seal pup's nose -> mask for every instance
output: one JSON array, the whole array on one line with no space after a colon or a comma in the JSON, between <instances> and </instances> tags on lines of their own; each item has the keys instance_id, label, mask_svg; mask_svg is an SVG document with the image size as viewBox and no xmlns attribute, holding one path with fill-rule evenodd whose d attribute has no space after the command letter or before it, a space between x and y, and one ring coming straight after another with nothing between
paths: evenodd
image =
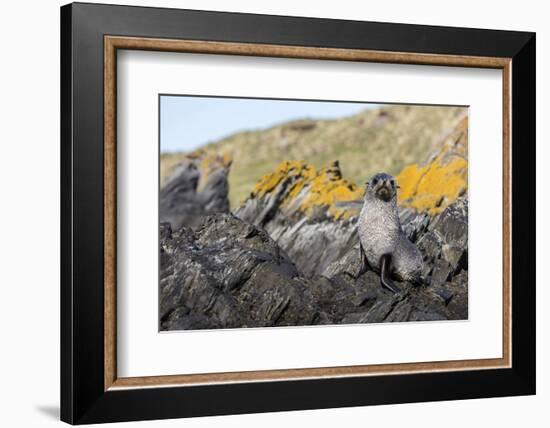
<instances>
[{"instance_id":1,"label":"seal pup's nose","mask_svg":"<svg viewBox=\"0 0 550 428\"><path fill-rule=\"evenodd\" d=\"M392 178L390 177L383 177L378 180L377 191L379 198L386 202L390 200L392 196L393 192Z\"/></svg>"}]
</instances>

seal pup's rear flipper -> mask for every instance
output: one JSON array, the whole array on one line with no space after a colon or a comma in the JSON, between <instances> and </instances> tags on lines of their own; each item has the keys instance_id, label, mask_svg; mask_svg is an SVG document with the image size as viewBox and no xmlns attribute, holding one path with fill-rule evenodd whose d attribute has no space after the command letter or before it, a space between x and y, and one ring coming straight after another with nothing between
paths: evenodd
<instances>
[{"instance_id":1,"label":"seal pup's rear flipper","mask_svg":"<svg viewBox=\"0 0 550 428\"><path fill-rule=\"evenodd\" d=\"M401 291L393 282L390 278L391 264L391 254L384 254L380 259L380 267L381 281L382 285L394 293L397 293Z\"/></svg>"}]
</instances>

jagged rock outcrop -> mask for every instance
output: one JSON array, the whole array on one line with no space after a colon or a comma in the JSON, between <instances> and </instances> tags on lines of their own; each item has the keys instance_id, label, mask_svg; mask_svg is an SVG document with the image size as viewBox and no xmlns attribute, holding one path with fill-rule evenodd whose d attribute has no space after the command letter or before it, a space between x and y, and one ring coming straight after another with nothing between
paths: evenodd
<instances>
[{"instance_id":1,"label":"jagged rock outcrop","mask_svg":"<svg viewBox=\"0 0 550 428\"><path fill-rule=\"evenodd\" d=\"M427 256L426 284L420 288L408 283L398 283L402 291L395 296L380 286L379 274L369 270L360 275L361 265L358 248L352 244L342 256L328 265L321 274L307 275L300 271L290 258L265 231L230 214L217 214L206 218L201 226L195 231L185 227L173 232L168 224L161 224L160 322L162 330L202 329L275 326L461 319L467 318L467 244L461 231L467 215L466 203L461 200L447 209L426 226L421 222L415 223L419 246Z\"/></svg>"},{"instance_id":2,"label":"jagged rock outcrop","mask_svg":"<svg viewBox=\"0 0 550 428\"><path fill-rule=\"evenodd\" d=\"M264 228L289 256L306 276L321 273L327 265L343 256L357 241L355 222L359 209L340 208L338 204L357 200L363 193L359 187L343 178L337 161L328 167L318 171L313 167L303 162L283 162L273 173L262 177L254 188L249 198L235 211L235 215L243 220Z\"/></svg>"},{"instance_id":3,"label":"jagged rock outcrop","mask_svg":"<svg viewBox=\"0 0 550 428\"><path fill-rule=\"evenodd\" d=\"M161 328L165 330L304 325L319 323L323 316L308 287L294 265L272 239L262 230L239 220L230 214L218 214L206 218L196 232L184 227L174 232L167 223L161 224L160 243L160 314Z\"/></svg>"},{"instance_id":4,"label":"jagged rock outcrop","mask_svg":"<svg viewBox=\"0 0 550 428\"><path fill-rule=\"evenodd\" d=\"M228 157L209 154L203 151L199 151L189 155L178 164L160 191L160 221L169 223L175 229L185 226L195 228L202 220L207 215L220 212L229 212L228 187L228 175L231 161Z\"/></svg>"}]
</instances>

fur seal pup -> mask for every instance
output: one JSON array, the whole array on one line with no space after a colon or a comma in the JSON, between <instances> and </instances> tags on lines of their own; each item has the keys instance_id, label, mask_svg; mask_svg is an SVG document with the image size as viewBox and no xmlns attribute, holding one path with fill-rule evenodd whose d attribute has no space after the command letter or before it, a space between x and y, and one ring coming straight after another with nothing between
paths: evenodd
<instances>
[{"instance_id":1,"label":"fur seal pup","mask_svg":"<svg viewBox=\"0 0 550 428\"><path fill-rule=\"evenodd\" d=\"M417 247L407 237L402 230L400 223L397 206L397 187L395 178L385 173L378 173L368 182L363 205L358 220L358 231L362 263L380 272L382 285L394 293L401 291L391 280L391 276L403 281L419 282L423 264L423 258Z\"/></svg>"}]
</instances>

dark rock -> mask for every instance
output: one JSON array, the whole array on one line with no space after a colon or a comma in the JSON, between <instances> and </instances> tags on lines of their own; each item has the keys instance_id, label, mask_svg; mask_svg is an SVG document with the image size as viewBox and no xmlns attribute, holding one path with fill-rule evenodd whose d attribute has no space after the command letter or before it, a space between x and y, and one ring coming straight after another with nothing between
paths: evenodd
<instances>
[{"instance_id":1,"label":"dark rock","mask_svg":"<svg viewBox=\"0 0 550 428\"><path fill-rule=\"evenodd\" d=\"M443 244L441 252L442 259L444 259L449 265L453 267L453 272L457 272L461 269L467 269L467 248L455 245L449 244Z\"/></svg>"},{"instance_id":2,"label":"dark rock","mask_svg":"<svg viewBox=\"0 0 550 428\"><path fill-rule=\"evenodd\" d=\"M454 296L454 294L448 287L438 286L432 286L431 289L437 296L441 298L445 305L447 305L451 300Z\"/></svg>"},{"instance_id":3,"label":"dark rock","mask_svg":"<svg viewBox=\"0 0 550 428\"><path fill-rule=\"evenodd\" d=\"M175 230L185 224L190 225L200 218L202 211L202 207L198 204L196 191L200 176L197 166L192 162L186 161L179 164L160 191L160 221L169 223Z\"/></svg>"},{"instance_id":4,"label":"dark rock","mask_svg":"<svg viewBox=\"0 0 550 428\"><path fill-rule=\"evenodd\" d=\"M436 287L440 286L447 281L450 275L453 270L451 266L448 262L443 259L437 259L434 264L432 271L431 279L430 284L432 287Z\"/></svg>"},{"instance_id":5,"label":"dark rock","mask_svg":"<svg viewBox=\"0 0 550 428\"><path fill-rule=\"evenodd\" d=\"M359 319L358 323L372 323L385 322L395 308L399 303L403 301L405 295L396 294L384 299L378 299L374 305ZM401 304L401 311L402 312L403 308ZM395 315L393 318L396 319ZM401 318L403 314L401 313Z\"/></svg>"},{"instance_id":6,"label":"dark rock","mask_svg":"<svg viewBox=\"0 0 550 428\"><path fill-rule=\"evenodd\" d=\"M431 219L429 215L425 213L421 214L417 214L414 210L410 209L404 209L400 211L400 220L402 227L403 231L406 235L412 242L416 242L419 236L421 236L427 229L430 223Z\"/></svg>"},{"instance_id":7,"label":"dark rock","mask_svg":"<svg viewBox=\"0 0 550 428\"><path fill-rule=\"evenodd\" d=\"M451 281L445 284L445 288L454 295L452 297L447 303L447 307L450 312L456 315L456 319L468 319L468 274L466 270L463 270L453 277Z\"/></svg>"},{"instance_id":8,"label":"dark rock","mask_svg":"<svg viewBox=\"0 0 550 428\"><path fill-rule=\"evenodd\" d=\"M302 273L307 276L322 274L329 265L341 259L352 248L358 243L355 222L347 221L342 222L324 221L316 222L306 218L296 223L292 224L278 220L274 220L264 226L266 231L270 234L294 262Z\"/></svg>"},{"instance_id":9,"label":"dark rock","mask_svg":"<svg viewBox=\"0 0 550 428\"><path fill-rule=\"evenodd\" d=\"M186 328L223 328L292 325L308 325L323 317L306 284L297 274L296 268L267 234L251 225L243 222L229 214L220 214L206 218L196 233L184 227L173 233L166 223L161 228L160 301L161 326L163 330Z\"/></svg>"},{"instance_id":10,"label":"dark rock","mask_svg":"<svg viewBox=\"0 0 550 428\"><path fill-rule=\"evenodd\" d=\"M309 280L310 288L314 297L321 309L332 321L332 323L347 323L350 314L356 313L363 314L379 299L385 299L391 295L380 286L378 275L373 272L367 272L356 279L346 274L340 273L330 279L323 277L316 277ZM318 283L323 283L322 294L319 292Z\"/></svg>"},{"instance_id":11,"label":"dark rock","mask_svg":"<svg viewBox=\"0 0 550 428\"><path fill-rule=\"evenodd\" d=\"M357 243L339 259L329 264L322 273L323 276L330 278L343 273L347 274L355 278L359 275L364 267L364 261L362 260L358 243Z\"/></svg>"},{"instance_id":12,"label":"dark rock","mask_svg":"<svg viewBox=\"0 0 550 428\"><path fill-rule=\"evenodd\" d=\"M448 206L430 225L430 229L438 233L444 242L455 247L466 249L468 241L468 209L467 200L464 198L459 198L456 202Z\"/></svg>"},{"instance_id":13,"label":"dark rock","mask_svg":"<svg viewBox=\"0 0 550 428\"><path fill-rule=\"evenodd\" d=\"M396 282L402 292L393 294L381 286L379 274L361 263L354 218L339 220L296 216L289 220L276 209L264 217L263 227L229 214L217 214L207 217L193 229L183 227L173 232L168 224L160 224L161 246L160 303L161 325L162 330L185 329L200 329L353 323L370 323L468 319L467 201L460 199L435 217L404 211L401 215L404 231L416 240L425 260L424 282L419 286Z\"/></svg>"},{"instance_id":14,"label":"dark rock","mask_svg":"<svg viewBox=\"0 0 550 428\"><path fill-rule=\"evenodd\" d=\"M207 162L208 168L203 167L204 156L197 158L186 158L177 166L160 191L160 221L169 223L175 231L182 226L194 228L209 214L229 212L228 187L228 182L227 178L230 162L224 163L223 159L215 158L212 162Z\"/></svg>"},{"instance_id":15,"label":"dark rock","mask_svg":"<svg viewBox=\"0 0 550 428\"><path fill-rule=\"evenodd\" d=\"M272 326L311 325L319 315L319 309L305 283L288 275L288 269L278 269L276 265L262 264L245 283L239 292L238 297L242 307L249 308L248 314L257 326Z\"/></svg>"},{"instance_id":16,"label":"dark rock","mask_svg":"<svg viewBox=\"0 0 550 428\"><path fill-rule=\"evenodd\" d=\"M417 240L417 245L420 250L423 253L425 261L429 262L427 264L433 263L434 260L440 257L441 253L441 249L444 243L442 239L439 234L433 231L429 230Z\"/></svg>"}]
</instances>

